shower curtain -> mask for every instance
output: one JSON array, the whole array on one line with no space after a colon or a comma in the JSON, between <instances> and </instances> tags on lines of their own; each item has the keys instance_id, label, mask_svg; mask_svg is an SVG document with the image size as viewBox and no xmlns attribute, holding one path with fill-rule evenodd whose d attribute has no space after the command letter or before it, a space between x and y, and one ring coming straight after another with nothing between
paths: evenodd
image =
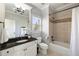
<instances>
[{"instance_id":1,"label":"shower curtain","mask_svg":"<svg viewBox=\"0 0 79 59\"><path fill-rule=\"evenodd\" d=\"M72 11L72 23L71 27L72 25L71 30L71 35L70 48L70 55L73 56L79 56L79 7L75 7L77 8L73 8Z\"/></svg>"}]
</instances>

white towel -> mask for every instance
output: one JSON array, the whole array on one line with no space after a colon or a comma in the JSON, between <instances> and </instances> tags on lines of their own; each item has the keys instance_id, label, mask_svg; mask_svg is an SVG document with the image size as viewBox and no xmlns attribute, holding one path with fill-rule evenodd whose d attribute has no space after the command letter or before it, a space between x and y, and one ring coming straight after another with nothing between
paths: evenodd
<instances>
[{"instance_id":1,"label":"white towel","mask_svg":"<svg viewBox=\"0 0 79 59\"><path fill-rule=\"evenodd\" d=\"M4 42L8 41L9 38L8 38L5 28L3 28L3 23L0 23L0 43L4 43Z\"/></svg>"},{"instance_id":2,"label":"white towel","mask_svg":"<svg viewBox=\"0 0 79 59\"><path fill-rule=\"evenodd\" d=\"M9 37L5 28L3 30L3 42L7 42L9 39Z\"/></svg>"},{"instance_id":3,"label":"white towel","mask_svg":"<svg viewBox=\"0 0 79 59\"><path fill-rule=\"evenodd\" d=\"M3 23L0 23L0 43L3 43Z\"/></svg>"}]
</instances>

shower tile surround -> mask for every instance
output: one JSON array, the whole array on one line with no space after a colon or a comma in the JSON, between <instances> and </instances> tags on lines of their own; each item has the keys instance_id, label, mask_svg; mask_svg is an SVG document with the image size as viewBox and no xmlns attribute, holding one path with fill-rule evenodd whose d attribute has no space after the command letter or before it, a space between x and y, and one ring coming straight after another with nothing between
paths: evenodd
<instances>
[{"instance_id":1,"label":"shower tile surround","mask_svg":"<svg viewBox=\"0 0 79 59\"><path fill-rule=\"evenodd\" d=\"M48 26L52 27L50 26L54 27L52 28L53 30L52 35L53 35L55 40L58 41L65 42L66 43L70 43L70 39L71 25L71 17L72 15L71 10L68 10L54 14L54 17L55 19L49 21L53 23ZM50 27L50 29L51 29L51 28ZM50 30L50 32L51 32L51 31Z\"/></svg>"}]
</instances>

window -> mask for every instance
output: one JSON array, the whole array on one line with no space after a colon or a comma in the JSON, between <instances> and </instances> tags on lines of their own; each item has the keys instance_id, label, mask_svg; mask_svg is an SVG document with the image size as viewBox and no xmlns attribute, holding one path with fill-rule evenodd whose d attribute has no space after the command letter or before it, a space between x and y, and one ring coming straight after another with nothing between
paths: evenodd
<instances>
[{"instance_id":1,"label":"window","mask_svg":"<svg viewBox=\"0 0 79 59\"><path fill-rule=\"evenodd\" d=\"M32 19L32 30L35 31L41 31L41 18L33 16Z\"/></svg>"}]
</instances>

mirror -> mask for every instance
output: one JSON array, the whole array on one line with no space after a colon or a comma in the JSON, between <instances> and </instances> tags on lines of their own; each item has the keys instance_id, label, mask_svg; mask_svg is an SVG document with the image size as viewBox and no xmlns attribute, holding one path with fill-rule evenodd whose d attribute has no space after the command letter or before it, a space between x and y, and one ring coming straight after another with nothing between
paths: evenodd
<instances>
[{"instance_id":1,"label":"mirror","mask_svg":"<svg viewBox=\"0 0 79 59\"><path fill-rule=\"evenodd\" d=\"M29 29L29 25L28 27L29 23L29 13L30 11L24 8L22 4L17 4L17 5L10 3L6 3L5 6L5 26L6 32L9 38L17 37L25 35L28 31ZM28 8L30 9L29 6Z\"/></svg>"}]
</instances>

